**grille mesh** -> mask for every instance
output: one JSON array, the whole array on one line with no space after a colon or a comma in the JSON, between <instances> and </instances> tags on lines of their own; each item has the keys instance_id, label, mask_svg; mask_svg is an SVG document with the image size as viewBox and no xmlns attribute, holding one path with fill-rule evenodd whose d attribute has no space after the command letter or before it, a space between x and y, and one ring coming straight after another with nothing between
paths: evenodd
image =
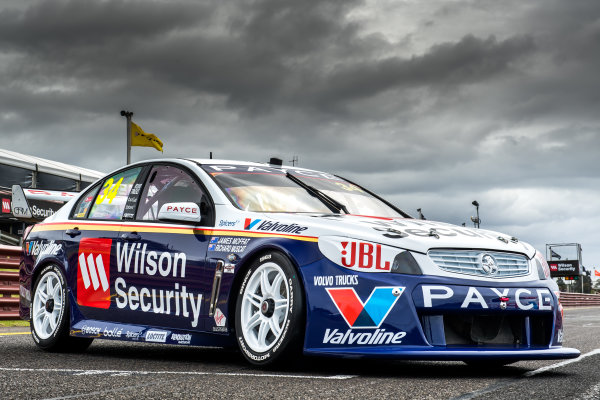
<instances>
[{"instance_id":1,"label":"grille mesh","mask_svg":"<svg viewBox=\"0 0 600 400\"><path fill-rule=\"evenodd\" d=\"M488 277L499 278L527 275L529 272L529 266L527 258L523 255L510 253L463 250L432 250L428 252L429 256L439 268L448 272ZM498 266L498 270L495 274L491 275L482 270L481 259L484 254L489 254L495 259Z\"/></svg>"}]
</instances>

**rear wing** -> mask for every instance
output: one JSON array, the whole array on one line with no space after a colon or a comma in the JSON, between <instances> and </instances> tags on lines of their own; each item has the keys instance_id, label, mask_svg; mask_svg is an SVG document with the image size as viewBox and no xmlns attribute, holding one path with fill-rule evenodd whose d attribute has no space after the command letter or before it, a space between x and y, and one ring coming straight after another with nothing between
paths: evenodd
<instances>
[{"instance_id":1,"label":"rear wing","mask_svg":"<svg viewBox=\"0 0 600 400\"><path fill-rule=\"evenodd\" d=\"M19 185L12 185L12 202L11 207L13 216L22 221L30 223L34 223L39 222L54 214L67 202L79 194L75 192L54 191L41 189L23 188Z\"/></svg>"}]
</instances>

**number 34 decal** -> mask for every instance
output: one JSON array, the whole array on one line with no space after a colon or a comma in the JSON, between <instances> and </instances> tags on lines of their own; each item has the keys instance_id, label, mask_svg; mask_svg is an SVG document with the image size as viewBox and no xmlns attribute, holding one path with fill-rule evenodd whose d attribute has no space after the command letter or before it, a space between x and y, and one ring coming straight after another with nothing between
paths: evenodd
<instances>
[{"instance_id":1,"label":"number 34 decal","mask_svg":"<svg viewBox=\"0 0 600 400\"><path fill-rule=\"evenodd\" d=\"M123 180L122 176L115 184L113 178L108 179L104 184L102 193L98 197L95 204L102 204L106 199L110 205L117 194L120 186Z\"/></svg>"}]
</instances>

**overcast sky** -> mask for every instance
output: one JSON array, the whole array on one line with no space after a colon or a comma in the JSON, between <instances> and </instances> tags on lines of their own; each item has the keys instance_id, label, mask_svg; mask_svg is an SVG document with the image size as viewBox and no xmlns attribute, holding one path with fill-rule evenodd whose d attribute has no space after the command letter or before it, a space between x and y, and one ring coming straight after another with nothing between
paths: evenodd
<instances>
[{"instance_id":1,"label":"overcast sky","mask_svg":"<svg viewBox=\"0 0 600 400\"><path fill-rule=\"evenodd\" d=\"M481 205L481 226L518 236L544 251L546 243L579 242L583 247L584 266L600 269L600 2L593 0L354 1L350 0L158 1L87 0L53 1L0 0L0 147L107 172L125 164L125 121L118 113L123 108L133 111L135 122L164 141L164 155L150 148L132 148L133 161L159 157L209 157L261 161L277 155L287 161L297 154L300 166L342 174L381 194L412 215L421 207L427 218L471 226L475 198Z\"/></svg>"}]
</instances>

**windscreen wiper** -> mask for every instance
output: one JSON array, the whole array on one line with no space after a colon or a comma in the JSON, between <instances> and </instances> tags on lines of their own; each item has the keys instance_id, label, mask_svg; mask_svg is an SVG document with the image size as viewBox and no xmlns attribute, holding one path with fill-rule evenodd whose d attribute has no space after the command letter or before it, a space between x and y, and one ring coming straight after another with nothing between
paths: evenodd
<instances>
[{"instance_id":1,"label":"windscreen wiper","mask_svg":"<svg viewBox=\"0 0 600 400\"><path fill-rule=\"evenodd\" d=\"M341 203L319 190L305 183L298 178L294 176L289 172L286 172L286 177L288 178L306 190L312 195L322 201L328 208L337 213L339 213L342 211L347 214L350 214L345 205Z\"/></svg>"}]
</instances>

